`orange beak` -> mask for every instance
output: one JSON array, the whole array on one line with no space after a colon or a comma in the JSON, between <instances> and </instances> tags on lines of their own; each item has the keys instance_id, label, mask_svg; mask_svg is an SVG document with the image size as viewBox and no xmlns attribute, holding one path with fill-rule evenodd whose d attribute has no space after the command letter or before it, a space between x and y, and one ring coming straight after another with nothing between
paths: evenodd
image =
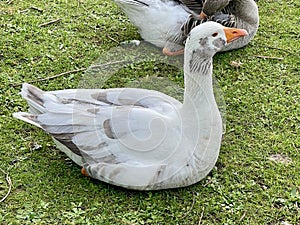
<instances>
[{"instance_id":1,"label":"orange beak","mask_svg":"<svg viewBox=\"0 0 300 225\"><path fill-rule=\"evenodd\" d=\"M201 19L205 19L207 16L202 10L199 16L200 18Z\"/></svg>"},{"instance_id":2,"label":"orange beak","mask_svg":"<svg viewBox=\"0 0 300 225\"><path fill-rule=\"evenodd\" d=\"M248 33L245 29L231 28L225 27L224 30L226 36L227 42L228 43L229 43L235 40L248 35Z\"/></svg>"}]
</instances>

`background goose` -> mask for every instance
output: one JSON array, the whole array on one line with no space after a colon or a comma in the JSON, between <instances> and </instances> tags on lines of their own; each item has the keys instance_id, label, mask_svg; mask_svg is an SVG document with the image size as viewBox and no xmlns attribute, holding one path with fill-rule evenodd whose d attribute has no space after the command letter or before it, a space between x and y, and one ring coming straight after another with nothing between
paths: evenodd
<instances>
[{"instance_id":1,"label":"background goose","mask_svg":"<svg viewBox=\"0 0 300 225\"><path fill-rule=\"evenodd\" d=\"M196 26L207 21L216 21L226 26L246 29L250 35L245 38L241 38L238 42L231 43L221 51L234 49L242 47L248 44L255 34L258 28L259 21L258 10L257 6L254 0L206 0L204 4L204 0L114 0L126 14L134 25L138 28L142 38L147 41L161 48L164 48L164 53L168 55L175 55L183 53L183 46L188 33ZM202 13L202 18L199 17L203 7L206 16Z\"/></svg>"},{"instance_id":2,"label":"background goose","mask_svg":"<svg viewBox=\"0 0 300 225\"><path fill-rule=\"evenodd\" d=\"M225 26L242 28L248 31L249 35L234 42L226 46L222 51L230 50L242 47L249 43L256 33L259 25L259 18L258 9L256 3L259 0L207 0L203 1L191 0L180 0L187 5L189 9L198 14L199 14L200 20L194 16L190 16L189 21L183 25L182 30L184 31L184 35L188 34L189 30L206 19L211 20L216 20ZM226 15L230 16L230 20L226 20ZM221 19L224 17L225 15L225 19ZM201 5L199 9L199 4Z\"/></svg>"},{"instance_id":3,"label":"background goose","mask_svg":"<svg viewBox=\"0 0 300 225\"><path fill-rule=\"evenodd\" d=\"M193 184L206 176L213 167L218 157L222 134L222 121L214 97L212 85L212 56L226 44L248 34L244 29L226 28L217 23L209 22L192 29L186 43L184 64L185 78L185 91L183 104L165 94L156 91L132 88L102 89L76 89L45 92L29 84L24 84L21 93L22 97L27 100L30 107L30 113L20 112L12 114L17 118L41 128L53 137L58 147L70 157L74 162L83 167L82 172L89 176L116 185L131 189L150 190L181 187Z\"/></svg>"}]
</instances>

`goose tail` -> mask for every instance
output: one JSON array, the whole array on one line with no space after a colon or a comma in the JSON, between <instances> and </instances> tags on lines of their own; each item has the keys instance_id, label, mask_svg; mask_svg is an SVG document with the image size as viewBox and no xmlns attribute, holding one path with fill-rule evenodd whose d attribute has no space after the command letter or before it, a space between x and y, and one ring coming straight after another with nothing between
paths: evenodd
<instances>
[{"instance_id":1,"label":"goose tail","mask_svg":"<svg viewBox=\"0 0 300 225\"><path fill-rule=\"evenodd\" d=\"M23 98L27 101L30 108L29 107L29 112L35 114L40 114L46 112L46 110L44 106L45 92L38 88L34 86L27 83L25 83L22 85L22 89L20 93L22 97Z\"/></svg>"},{"instance_id":2,"label":"goose tail","mask_svg":"<svg viewBox=\"0 0 300 225\"><path fill-rule=\"evenodd\" d=\"M29 113L25 112L19 112L13 113L13 117L14 117L23 121L34 125L41 128L40 124L37 121L37 116L40 114L44 113L46 110L44 106L43 107L44 101L44 97L45 92L41 90L36 87L26 83L22 84L22 89L20 93L22 97L26 100L29 106Z\"/></svg>"}]
</instances>

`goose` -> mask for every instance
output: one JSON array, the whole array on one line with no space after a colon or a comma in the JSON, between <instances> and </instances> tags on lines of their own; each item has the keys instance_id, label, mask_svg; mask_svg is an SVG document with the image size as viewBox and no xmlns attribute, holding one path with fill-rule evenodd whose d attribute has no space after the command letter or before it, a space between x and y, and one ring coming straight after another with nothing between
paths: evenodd
<instances>
[{"instance_id":1,"label":"goose","mask_svg":"<svg viewBox=\"0 0 300 225\"><path fill-rule=\"evenodd\" d=\"M246 29L250 35L240 39L236 42L231 43L219 51L227 51L243 47L249 43L253 38L258 30L259 20L258 8L255 0L168 0L113 0L125 13L133 24L137 27L142 38L146 41L162 49L165 55L173 56L183 54L183 49L186 38L191 29L200 24L207 21L215 21L220 23L225 26Z\"/></svg>"},{"instance_id":2,"label":"goose","mask_svg":"<svg viewBox=\"0 0 300 225\"><path fill-rule=\"evenodd\" d=\"M184 79L185 87L183 103L163 93L152 90L133 88L91 89L70 89L45 92L32 85L24 83L20 95L29 103L29 112L15 112L13 116L38 127L50 134L59 149L64 152L77 164L82 167L81 172L85 175L111 184L134 190L156 190L182 187L194 184L206 176L214 166L218 158L222 135L222 120L214 98L212 82L212 56L226 44L248 35L246 29L228 28L216 22L208 22L195 27L190 33L186 42L184 58Z\"/></svg>"}]
</instances>

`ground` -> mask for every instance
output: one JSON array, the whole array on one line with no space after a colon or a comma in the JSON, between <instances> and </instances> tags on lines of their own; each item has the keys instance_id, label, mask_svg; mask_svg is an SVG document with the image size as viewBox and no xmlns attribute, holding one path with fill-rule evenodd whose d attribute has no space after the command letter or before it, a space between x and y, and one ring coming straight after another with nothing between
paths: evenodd
<instances>
[{"instance_id":1,"label":"ground","mask_svg":"<svg viewBox=\"0 0 300 225\"><path fill-rule=\"evenodd\" d=\"M39 129L12 118L12 113L27 109L26 104L18 94L21 82L30 82L45 90L77 88L85 73L85 69L95 62L99 57L126 40L140 39L137 31L113 1L106 0L30 1L10 1L0 1L0 116L0 152L1 156L0 179L0 224L190 224L299 224L300 180L300 119L299 24L300 4L295 0L262 0L258 2L261 20L259 30L253 41L246 48L216 55L214 59L214 73L221 89L226 103L226 132L224 136L218 161L212 172L201 182L186 188L149 192L130 191L84 177L80 173L80 168L73 163L62 153L57 150L51 138ZM154 76L167 77L180 86L183 82L182 74L175 69L156 63L133 65L135 72L125 69L120 77L112 78L105 83L105 87L126 86L126 82L142 77L149 73Z\"/></svg>"}]
</instances>

